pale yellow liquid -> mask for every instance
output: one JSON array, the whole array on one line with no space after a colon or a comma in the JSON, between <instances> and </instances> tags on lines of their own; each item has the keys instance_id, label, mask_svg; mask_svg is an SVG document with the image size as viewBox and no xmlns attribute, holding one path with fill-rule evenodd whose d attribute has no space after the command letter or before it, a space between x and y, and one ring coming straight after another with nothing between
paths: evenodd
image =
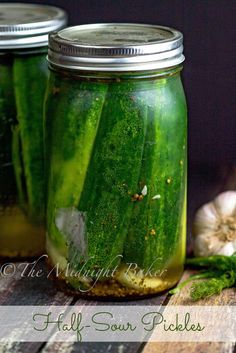
<instances>
[{"instance_id":1,"label":"pale yellow liquid","mask_svg":"<svg viewBox=\"0 0 236 353\"><path fill-rule=\"evenodd\" d=\"M55 279L60 281L61 288L66 291L71 292L79 296L92 297L110 298L114 297L119 298L136 298L150 295L162 292L171 288L179 281L183 273L186 249L186 189L179 233L179 240L174 253L167 261L164 270L163 275L155 277L149 277L147 283L151 283L151 287L145 286L145 278L143 284L138 290L130 287L128 283L123 285L114 278L99 281L92 288L85 292L81 292L78 288L80 287L79 282L76 277L70 278L66 277L64 274L68 264L67 259L67 255L65 249L60 249L47 238L47 252L49 256L49 263L50 269L55 268L57 265L60 275Z\"/></svg>"},{"instance_id":2,"label":"pale yellow liquid","mask_svg":"<svg viewBox=\"0 0 236 353\"><path fill-rule=\"evenodd\" d=\"M44 252L45 231L43 226L35 226L29 223L27 218L20 209L16 206L11 206L1 211L0 216L0 257L32 257L40 255Z\"/></svg>"},{"instance_id":3,"label":"pale yellow liquid","mask_svg":"<svg viewBox=\"0 0 236 353\"><path fill-rule=\"evenodd\" d=\"M49 242L47 242L47 250L49 257L49 263L50 269L58 267L60 275L55 278L56 271L52 271L52 277L57 280L60 280L60 285L61 289L79 296L92 297L110 297L124 298L141 297L162 292L174 286L180 279L183 272L183 266L185 254L185 244L180 242L175 254L172 257L165 268L165 273L158 277L148 279L157 284L151 287L146 287L145 285L138 290L131 288L127 285L123 285L114 278L99 281L89 290L84 292L78 289L79 283L75 277L71 278L65 277L64 273L68 263L64 253L63 255Z\"/></svg>"}]
</instances>

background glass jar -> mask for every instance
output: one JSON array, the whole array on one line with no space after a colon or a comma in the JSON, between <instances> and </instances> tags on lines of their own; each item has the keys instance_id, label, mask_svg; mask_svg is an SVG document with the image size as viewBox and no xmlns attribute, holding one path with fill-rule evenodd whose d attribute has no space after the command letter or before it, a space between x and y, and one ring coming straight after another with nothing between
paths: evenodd
<instances>
[{"instance_id":1,"label":"background glass jar","mask_svg":"<svg viewBox=\"0 0 236 353\"><path fill-rule=\"evenodd\" d=\"M61 28L66 22L66 16L63 10L54 7L26 4L0 4L0 109L0 256L32 256L42 253L44 246L44 177L43 154L43 103L48 75L46 57L48 38L48 33L53 30Z\"/></svg>"},{"instance_id":2,"label":"background glass jar","mask_svg":"<svg viewBox=\"0 0 236 353\"><path fill-rule=\"evenodd\" d=\"M51 266L60 270L60 278L67 284L67 288L89 296L127 297L145 295L159 292L171 287L178 281L182 273L185 253L186 201L186 103L180 77L182 60L182 34L169 28L145 25L107 24L78 26L63 30L50 36L49 53L50 75L45 106L47 201L47 249Z\"/></svg>"}]
</instances>

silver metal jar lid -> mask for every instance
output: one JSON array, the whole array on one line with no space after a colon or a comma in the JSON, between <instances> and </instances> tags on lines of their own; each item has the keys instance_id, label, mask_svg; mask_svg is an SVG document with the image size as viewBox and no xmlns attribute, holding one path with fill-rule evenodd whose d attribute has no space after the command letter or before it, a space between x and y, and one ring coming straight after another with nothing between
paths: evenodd
<instances>
[{"instance_id":1,"label":"silver metal jar lid","mask_svg":"<svg viewBox=\"0 0 236 353\"><path fill-rule=\"evenodd\" d=\"M66 25L67 19L66 12L59 8L55 7L35 4L15 3L0 3L0 50L4 49L8 50L15 49L31 48L47 46L48 44L48 33L59 29Z\"/></svg>"},{"instance_id":2,"label":"silver metal jar lid","mask_svg":"<svg viewBox=\"0 0 236 353\"><path fill-rule=\"evenodd\" d=\"M183 50L183 37L181 33L171 28L153 25L125 23L111 23L109 24L90 24L66 28L56 33L50 34L49 43L48 61L53 65L64 68L80 70L105 71L137 71L161 69L178 65L184 61Z\"/></svg>"}]
</instances>

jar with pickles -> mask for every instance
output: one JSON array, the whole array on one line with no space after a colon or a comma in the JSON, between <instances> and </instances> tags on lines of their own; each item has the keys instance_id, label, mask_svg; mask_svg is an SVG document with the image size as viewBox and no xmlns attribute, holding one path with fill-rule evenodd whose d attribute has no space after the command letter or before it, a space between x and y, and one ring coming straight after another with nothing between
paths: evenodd
<instances>
[{"instance_id":1,"label":"jar with pickles","mask_svg":"<svg viewBox=\"0 0 236 353\"><path fill-rule=\"evenodd\" d=\"M45 237L44 222L44 174L43 151L43 104L48 74L46 57L48 41L48 33L62 27L66 24L66 15L64 11L55 7L16 3L12 4L2 3L0 7L0 256L7 257L18 257L33 256L43 253Z\"/></svg>"},{"instance_id":2,"label":"jar with pickles","mask_svg":"<svg viewBox=\"0 0 236 353\"><path fill-rule=\"evenodd\" d=\"M181 33L171 28L140 24L96 24L71 27L50 35L48 56L50 73L45 104L45 124L47 203L47 251L51 268L59 274L58 282L65 288L80 295L102 297L140 297L160 292L174 286L182 274L185 254L186 216L186 141L187 125L186 102L180 75L184 59Z\"/></svg>"}]
</instances>

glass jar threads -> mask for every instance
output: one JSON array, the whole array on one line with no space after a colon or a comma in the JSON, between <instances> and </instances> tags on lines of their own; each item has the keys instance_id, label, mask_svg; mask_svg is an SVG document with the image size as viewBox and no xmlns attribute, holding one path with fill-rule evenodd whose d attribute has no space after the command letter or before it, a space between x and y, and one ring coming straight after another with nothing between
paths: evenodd
<instances>
[{"instance_id":1,"label":"glass jar threads","mask_svg":"<svg viewBox=\"0 0 236 353\"><path fill-rule=\"evenodd\" d=\"M50 64L50 74L45 105L46 167L47 191L47 248L50 266L59 268L60 278L71 289L87 296L120 297L142 296L159 292L171 287L178 281L182 273L185 253L186 198L186 102L180 76L183 60L182 33L166 27L134 24L97 24L71 27L50 35L48 60Z\"/></svg>"},{"instance_id":2,"label":"glass jar threads","mask_svg":"<svg viewBox=\"0 0 236 353\"><path fill-rule=\"evenodd\" d=\"M32 256L43 253L45 239L44 232L44 177L43 154L43 103L48 73L46 58L49 32L63 27L66 22L66 15L63 10L53 7L29 4L5 4L0 4L0 256L8 257L19 256Z\"/></svg>"}]
</instances>

